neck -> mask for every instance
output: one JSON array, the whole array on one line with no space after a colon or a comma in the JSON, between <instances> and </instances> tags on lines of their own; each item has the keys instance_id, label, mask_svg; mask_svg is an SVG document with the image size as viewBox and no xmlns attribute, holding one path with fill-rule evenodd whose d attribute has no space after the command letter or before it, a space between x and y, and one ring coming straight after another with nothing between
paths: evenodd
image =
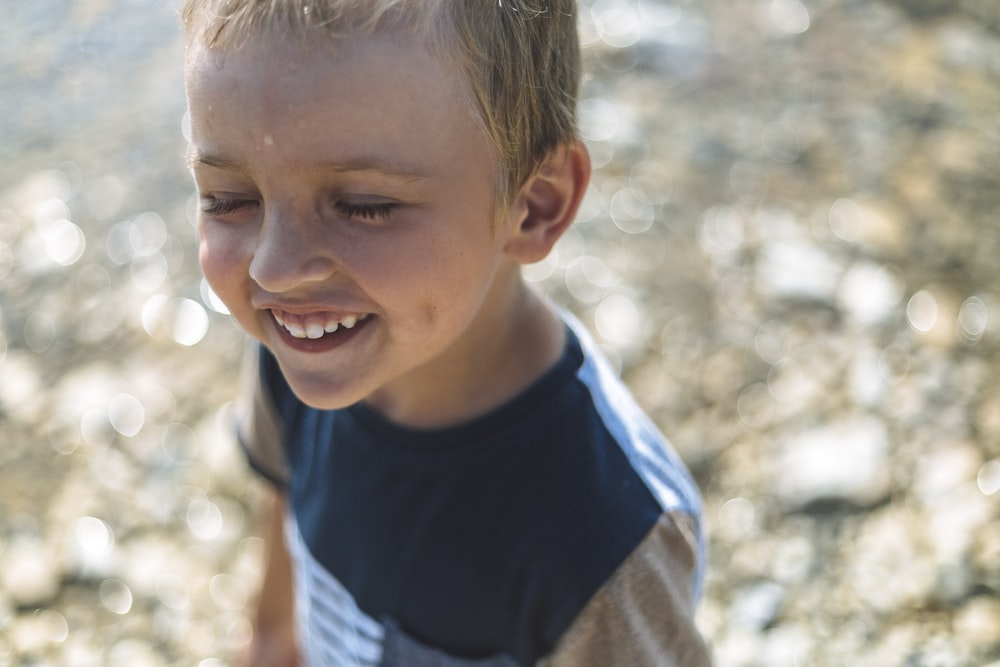
<instances>
[{"instance_id":1,"label":"neck","mask_svg":"<svg viewBox=\"0 0 1000 667\"><path fill-rule=\"evenodd\" d=\"M403 386L371 396L365 401L383 416L399 424L417 428L436 428L458 424L482 415L504 404L528 387L554 365L561 355L565 344L565 332L561 321L542 296L523 282L519 273L515 271L505 280L498 280L482 311L458 340L445 352L433 361L433 368L416 374Z\"/></svg>"}]
</instances>

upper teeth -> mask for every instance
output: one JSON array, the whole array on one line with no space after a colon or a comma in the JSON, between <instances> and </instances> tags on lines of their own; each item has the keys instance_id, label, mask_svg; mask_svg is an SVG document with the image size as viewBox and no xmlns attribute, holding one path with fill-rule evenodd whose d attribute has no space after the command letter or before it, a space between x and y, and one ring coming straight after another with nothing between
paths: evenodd
<instances>
[{"instance_id":1,"label":"upper teeth","mask_svg":"<svg viewBox=\"0 0 1000 667\"><path fill-rule=\"evenodd\" d=\"M321 324L315 320L305 323L298 321L288 321L279 313L272 311L276 321L288 331L293 337L301 339L320 339L324 334L336 332L340 326L350 329L354 327L359 320L358 316L349 315L339 319L330 318Z\"/></svg>"}]
</instances>

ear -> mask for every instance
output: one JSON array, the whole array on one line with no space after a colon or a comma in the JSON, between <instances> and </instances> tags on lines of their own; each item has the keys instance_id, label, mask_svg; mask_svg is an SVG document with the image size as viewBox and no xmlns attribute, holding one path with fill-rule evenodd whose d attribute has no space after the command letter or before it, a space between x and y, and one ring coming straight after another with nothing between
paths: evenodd
<instances>
[{"instance_id":1,"label":"ear","mask_svg":"<svg viewBox=\"0 0 1000 667\"><path fill-rule=\"evenodd\" d=\"M549 152L543 161L521 188L510 208L509 235L503 251L518 263L529 264L542 260L573 221L588 184L591 172L589 153L581 140L573 139L558 146Z\"/></svg>"}]
</instances>

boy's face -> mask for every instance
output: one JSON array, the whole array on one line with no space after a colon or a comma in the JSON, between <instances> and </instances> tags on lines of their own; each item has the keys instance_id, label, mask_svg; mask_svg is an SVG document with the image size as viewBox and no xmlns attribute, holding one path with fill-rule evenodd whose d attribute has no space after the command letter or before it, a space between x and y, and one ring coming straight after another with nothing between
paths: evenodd
<instances>
[{"instance_id":1,"label":"boy's face","mask_svg":"<svg viewBox=\"0 0 1000 667\"><path fill-rule=\"evenodd\" d=\"M503 253L507 225L494 226L492 212L495 166L487 139L467 110L461 79L406 35L384 35L329 44L322 41L292 43L264 34L237 49L190 46L186 74L192 130L190 158L200 197L200 260L208 281L241 325L273 351L293 390L306 402L320 408L343 407L364 398L389 404L416 390L432 397L451 371L476 351L476 333L488 330L491 317L500 313L514 264Z\"/></svg>"}]
</instances>

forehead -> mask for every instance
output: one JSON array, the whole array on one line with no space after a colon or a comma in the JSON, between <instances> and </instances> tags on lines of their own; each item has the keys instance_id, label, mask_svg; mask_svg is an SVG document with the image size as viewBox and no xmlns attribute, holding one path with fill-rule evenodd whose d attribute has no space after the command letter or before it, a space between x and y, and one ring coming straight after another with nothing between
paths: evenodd
<instances>
[{"instance_id":1,"label":"forehead","mask_svg":"<svg viewBox=\"0 0 1000 667\"><path fill-rule=\"evenodd\" d=\"M239 45L212 48L198 43L189 47L185 71L192 128L192 151L197 155L213 155L235 164L267 161L268 166L363 161L375 155L380 162L441 168L461 150L490 154L485 135L468 108L461 78L413 35L390 33L331 41L320 37L299 41L281 39L279 35L264 33Z\"/></svg>"},{"instance_id":2,"label":"forehead","mask_svg":"<svg viewBox=\"0 0 1000 667\"><path fill-rule=\"evenodd\" d=\"M380 32L409 32L431 38L441 37L443 25L448 23L449 0L271 0L267 2L256 0L186 0L181 12L181 16L189 41L212 45L235 44L252 37L262 29L282 31L286 37L297 40L311 34L323 34L333 37L346 37L354 35L371 35Z\"/></svg>"}]
</instances>

